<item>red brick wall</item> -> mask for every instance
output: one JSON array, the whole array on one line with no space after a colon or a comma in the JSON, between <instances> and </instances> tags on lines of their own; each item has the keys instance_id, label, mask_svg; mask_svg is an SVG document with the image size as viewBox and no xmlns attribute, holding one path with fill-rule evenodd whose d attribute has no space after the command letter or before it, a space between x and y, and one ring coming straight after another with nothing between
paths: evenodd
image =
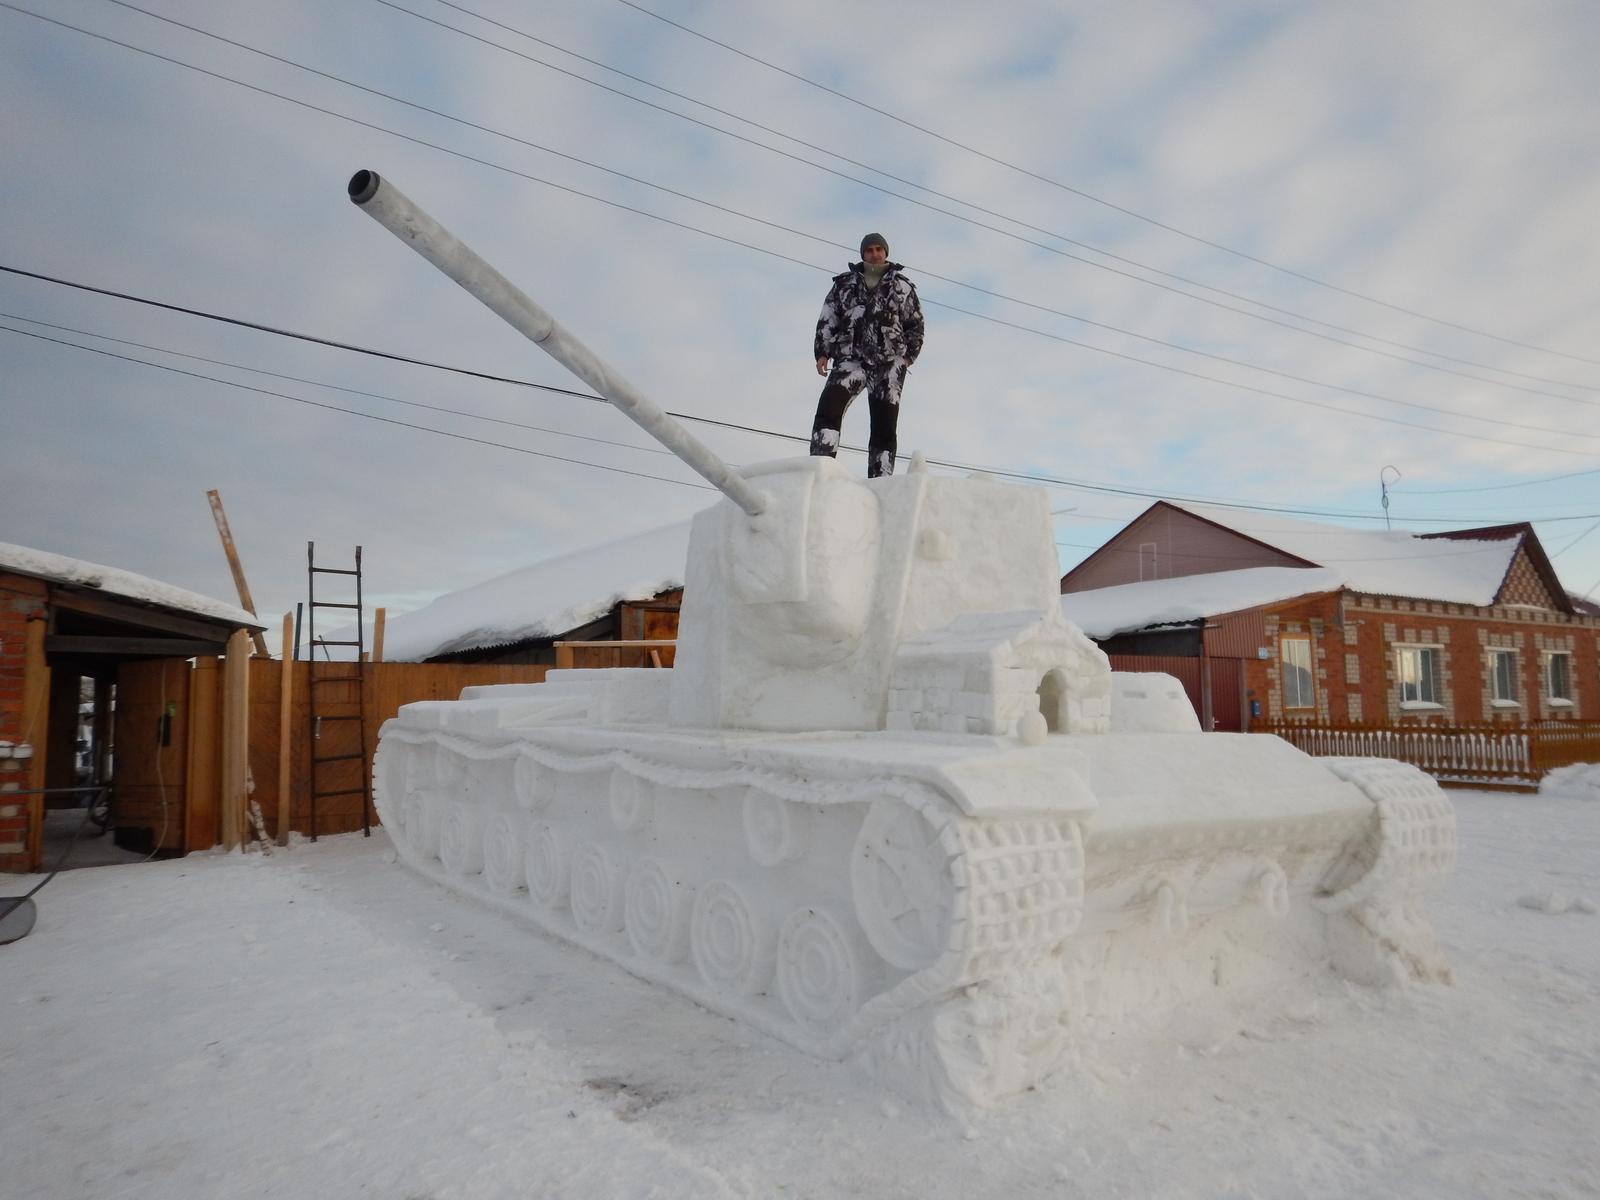
<instances>
[{"instance_id":1,"label":"red brick wall","mask_svg":"<svg viewBox=\"0 0 1600 1200\"><path fill-rule=\"evenodd\" d=\"M23 707L28 619L42 619L46 609L46 588L42 582L0 572L0 740L17 743L30 739L40 740L42 733L23 730ZM0 759L0 872L29 870L30 857L26 850L29 833L29 806L22 797L8 803L4 793L29 789L32 760Z\"/></svg>"},{"instance_id":2,"label":"red brick wall","mask_svg":"<svg viewBox=\"0 0 1600 1200\"><path fill-rule=\"evenodd\" d=\"M1600 618L1518 607L1481 608L1424 601L1373 597L1344 593L1265 610L1262 643L1271 657L1246 662L1247 688L1260 705L1262 720L1389 726L1404 724L1476 725L1558 719L1600 718ZM1401 709L1396 672L1396 648L1405 645L1433 646L1438 649L1441 673L1438 709ZM1316 709L1284 710L1278 650L1284 636L1310 637L1313 651ZM1491 705L1488 650L1509 649L1516 653L1518 708ZM1551 705L1547 685L1548 652L1570 653L1573 704Z\"/></svg>"}]
</instances>

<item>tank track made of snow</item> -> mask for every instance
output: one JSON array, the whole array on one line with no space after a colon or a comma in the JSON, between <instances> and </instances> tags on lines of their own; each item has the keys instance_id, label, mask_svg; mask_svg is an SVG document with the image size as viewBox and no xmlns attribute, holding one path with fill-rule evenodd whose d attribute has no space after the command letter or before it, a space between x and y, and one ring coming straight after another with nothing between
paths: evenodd
<instances>
[{"instance_id":1,"label":"tank track made of snow","mask_svg":"<svg viewBox=\"0 0 1600 1200\"><path fill-rule=\"evenodd\" d=\"M1057 734L1032 747L1015 738L909 732L781 733L683 729L665 725L670 672L575 670L542 684L468 688L460 701L411 704L384 727L373 779L379 812L405 862L423 874L818 1056L856 1058L902 1094L952 1110L987 1105L1038 1082L1059 1066L1073 1039L1263 971L1311 971L1328 961L1356 979L1438 978L1449 972L1414 904L1450 873L1454 859L1453 811L1435 783L1410 767L1382 760L1312 760L1276 737L1158 733Z\"/></svg>"}]
</instances>

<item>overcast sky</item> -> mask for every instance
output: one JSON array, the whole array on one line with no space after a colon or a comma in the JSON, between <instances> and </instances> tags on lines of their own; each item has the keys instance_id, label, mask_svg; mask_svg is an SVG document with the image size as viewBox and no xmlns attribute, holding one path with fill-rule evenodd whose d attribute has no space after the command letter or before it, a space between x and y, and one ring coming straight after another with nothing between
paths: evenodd
<instances>
[{"instance_id":1,"label":"overcast sky","mask_svg":"<svg viewBox=\"0 0 1600 1200\"><path fill-rule=\"evenodd\" d=\"M1387 466L1394 524L1424 531L1532 519L1570 589L1600 584L1600 9L1592 3L918 3L463 0L272 0L246 6L151 0L16 0L18 6L174 62L19 13L5 0L0 31L0 264L373 348L558 386L582 386L347 202L343 186L355 168L375 168L491 261L667 409L794 435L808 433L817 392L811 332L826 285L868 230L884 233L928 305L928 346L906 385L901 451L1121 490L1053 489L1062 564L1069 567L1159 494L1264 505L1371 528ZM0 539L140 572L227 600L235 597L204 497L220 488L260 611L270 620L305 596L305 542L336 566L364 545L368 600L396 612L543 557L686 517L715 495L608 406L351 354L0 273L0 325L127 356L122 360L0 329ZM804 451L799 444L697 424L691 429L736 465ZM335 410L339 408L497 444L468 442ZM844 439L865 443L866 412L851 412Z\"/></svg>"}]
</instances>

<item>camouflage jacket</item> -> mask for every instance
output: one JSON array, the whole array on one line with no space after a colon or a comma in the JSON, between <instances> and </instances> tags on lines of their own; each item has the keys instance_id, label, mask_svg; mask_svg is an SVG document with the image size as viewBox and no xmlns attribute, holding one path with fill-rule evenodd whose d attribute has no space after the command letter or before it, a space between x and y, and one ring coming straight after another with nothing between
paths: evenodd
<instances>
[{"instance_id":1,"label":"camouflage jacket","mask_svg":"<svg viewBox=\"0 0 1600 1200\"><path fill-rule=\"evenodd\" d=\"M867 366L881 366L899 357L911 365L921 353L924 335L924 319L914 284L901 274L901 264L890 263L876 290L866 288L861 263L854 263L848 271L835 277L817 322L814 343L814 358L855 361Z\"/></svg>"}]
</instances>

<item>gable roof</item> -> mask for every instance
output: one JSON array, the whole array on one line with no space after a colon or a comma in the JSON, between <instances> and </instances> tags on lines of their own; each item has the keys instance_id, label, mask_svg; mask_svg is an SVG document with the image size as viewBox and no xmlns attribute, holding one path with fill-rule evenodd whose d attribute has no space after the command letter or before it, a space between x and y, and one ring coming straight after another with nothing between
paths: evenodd
<instances>
[{"instance_id":1,"label":"gable roof","mask_svg":"<svg viewBox=\"0 0 1600 1200\"><path fill-rule=\"evenodd\" d=\"M1550 604L1560 611L1572 611L1571 604L1528 523L1426 534L1402 530L1353 529L1260 512L1243 511L1202 504L1158 501L1147 513L1163 508L1183 513L1254 544L1339 574L1342 586L1362 594L1417 598L1486 607L1497 603L1519 554L1523 553L1548 592ZM1109 541L1096 555L1113 545Z\"/></svg>"},{"instance_id":2,"label":"gable roof","mask_svg":"<svg viewBox=\"0 0 1600 1200\"><path fill-rule=\"evenodd\" d=\"M199 616L254 630L266 628L257 617L236 606L132 572L9 543L0 543L0 569L62 585L87 589L176 612Z\"/></svg>"},{"instance_id":3,"label":"gable roof","mask_svg":"<svg viewBox=\"0 0 1600 1200\"><path fill-rule=\"evenodd\" d=\"M385 620L385 658L391 661L420 661L448 653L558 636L605 615L618 603L645 600L683 586L688 554L690 522L686 520L548 559L439 597L421 609Z\"/></svg>"}]
</instances>

